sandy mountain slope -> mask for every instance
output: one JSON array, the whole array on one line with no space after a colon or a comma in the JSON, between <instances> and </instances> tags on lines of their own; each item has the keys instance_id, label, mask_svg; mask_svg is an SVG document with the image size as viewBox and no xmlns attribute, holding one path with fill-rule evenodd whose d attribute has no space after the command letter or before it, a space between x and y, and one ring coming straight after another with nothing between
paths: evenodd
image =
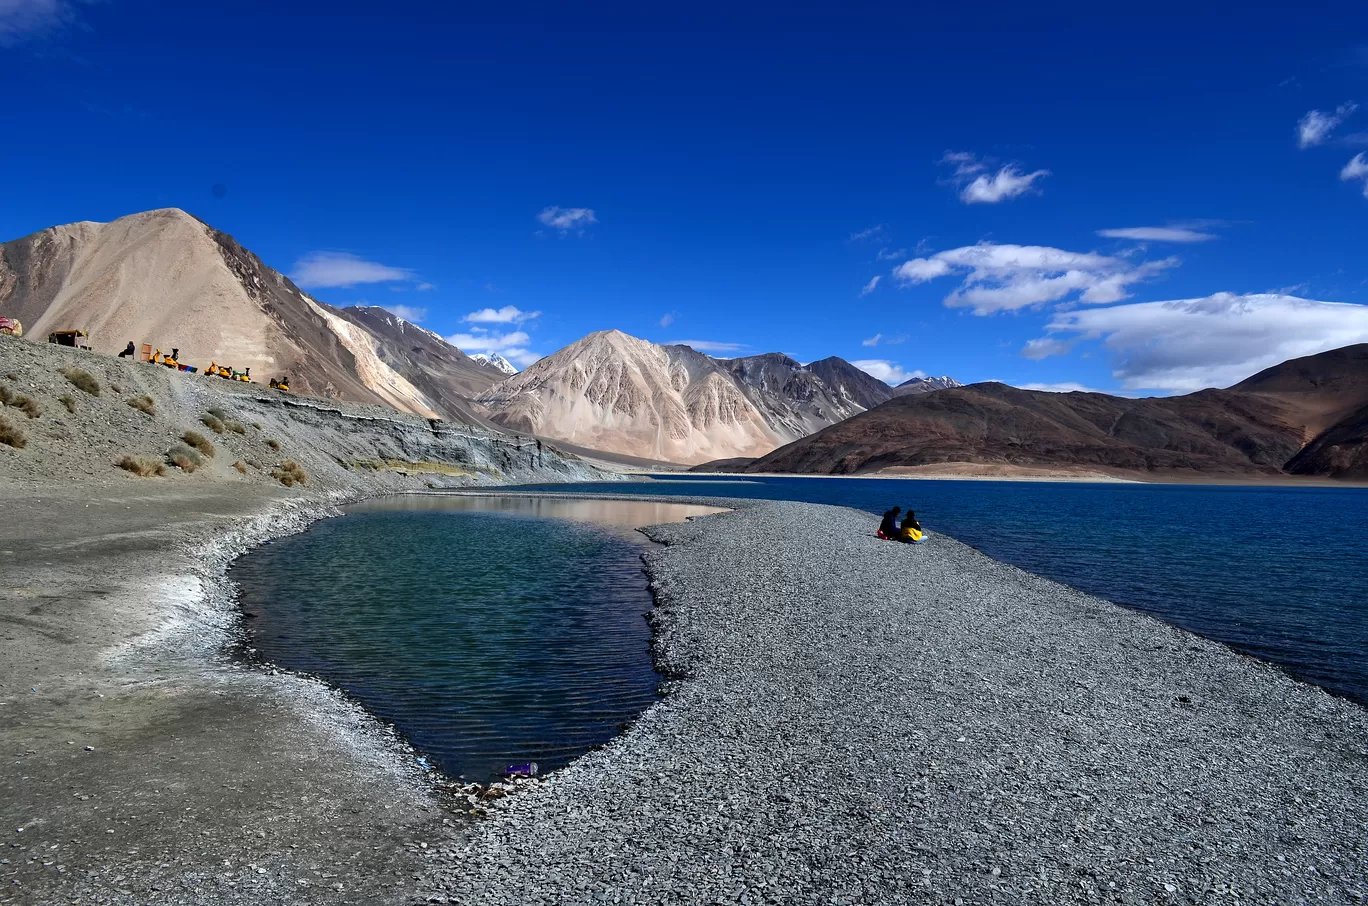
<instances>
[{"instance_id":1,"label":"sandy mountain slope","mask_svg":"<svg viewBox=\"0 0 1368 906\"><path fill-rule=\"evenodd\" d=\"M507 377L500 369L477 361L432 332L377 306L354 306L329 310L362 328L375 338L374 354L392 371L403 378L444 417L470 420L479 418L470 400Z\"/></svg>"},{"instance_id":2,"label":"sandy mountain slope","mask_svg":"<svg viewBox=\"0 0 1368 906\"><path fill-rule=\"evenodd\" d=\"M495 386L475 400L489 409L492 422L516 430L569 441L585 447L669 462L695 463L731 455L759 455L772 449L780 440L726 371L710 358L685 347L662 347L614 330L593 333Z\"/></svg>"},{"instance_id":3,"label":"sandy mountain slope","mask_svg":"<svg viewBox=\"0 0 1368 906\"><path fill-rule=\"evenodd\" d=\"M468 407L444 403L438 387L428 380L422 390L390 363L409 364L392 337L377 335L364 322L314 300L230 237L176 208L135 214L107 223L85 222L55 227L0 245L0 313L21 318L28 338L41 342L51 330L77 328L90 332L96 352L118 353L129 340L167 351L178 347L181 361L203 368L214 362L250 372L257 381L288 374L295 390L319 396L387 405L422 416L463 419ZM450 383L474 386L457 374ZM458 372L468 363L451 355ZM414 368L412 374L431 376L430 369Z\"/></svg>"}]
</instances>

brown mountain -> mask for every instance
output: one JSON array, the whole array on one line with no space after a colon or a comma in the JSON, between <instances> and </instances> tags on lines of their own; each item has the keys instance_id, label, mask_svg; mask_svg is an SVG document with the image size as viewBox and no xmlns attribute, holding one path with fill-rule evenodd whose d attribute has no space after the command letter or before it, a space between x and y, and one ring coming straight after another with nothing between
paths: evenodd
<instances>
[{"instance_id":1,"label":"brown mountain","mask_svg":"<svg viewBox=\"0 0 1368 906\"><path fill-rule=\"evenodd\" d=\"M478 420L479 416L469 401L508 376L494 366L479 363L435 333L412 323L378 306L351 306L334 311L365 329L378 340L376 354L382 362L412 385L444 415L458 410L466 420Z\"/></svg>"},{"instance_id":2,"label":"brown mountain","mask_svg":"<svg viewBox=\"0 0 1368 906\"><path fill-rule=\"evenodd\" d=\"M1368 345L1347 348L1284 363L1225 390L1210 390L1169 398L1127 399L1096 393L1044 393L990 383L897 397L869 411L790 444L745 466L745 471L848 474L959 463L998 467L1177 475L1301 474L1368 479L1365 439L1368 426Z\"/></svg>"},{"instance_id":3,"label":"brown mountain","mask_svg":"<svg viewBox=\"0 0 1368 906\"><path fill-rule=\"evenodd\" d=\"M117 353L129 340L168 352L178 348L180 361L205 369L211 362L249 371L257 382L288 374L292 389L312 395L386 405L415 414L469 422L475 418L468 399L504 376L475 362L434 335L376 309L339 310L314 299L227 234L178 209L161 209L127 216L108 223L83 222L53 227L0 245L0 314L21 319L28 338L41 342L51 330L87 330L96 352Z\"/></svg>"},{"instance_id":4,"label":"brown mountain","mask_svg":"<svg viewBox=\"0 0 1368 906\"><path fill-rule=\"evenodd\" d=\"M688 464L730 457L763 455L782 444L857 414L892 396L892 389L839 359L829 359L807 366L779 353L718 360L684 345L658 345L614 330L593 333L501 382L477 398L494 424L629 457Z\"/></svg>"}]
</instances>

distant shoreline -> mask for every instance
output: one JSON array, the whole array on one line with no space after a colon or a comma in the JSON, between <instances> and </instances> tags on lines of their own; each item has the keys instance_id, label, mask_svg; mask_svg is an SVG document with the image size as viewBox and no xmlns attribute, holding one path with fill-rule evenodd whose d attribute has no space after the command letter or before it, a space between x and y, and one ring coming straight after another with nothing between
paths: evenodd
<instances>
[{"instance_id":1,"label":"distant shoreline","mask_svg":"<svg viewBox=\"0 0 1368 906\"><path fill-rule=\"evenodd\" d=\"M1041 474L941 473L874 472L844 475L767 472L690 472L683 473L659 472L623 473L640 475L659 476L665 479L676 478L679 474L737 479L756 478L855 479L875 479L1015 482L1032 483L1085 483L1157 485L1340 488L1368 488L1368 482L1293 476L1185 476L1163 475L1129 477L1099 473L1078 474L1041 472Z\"/></svg>"}]
</instances>

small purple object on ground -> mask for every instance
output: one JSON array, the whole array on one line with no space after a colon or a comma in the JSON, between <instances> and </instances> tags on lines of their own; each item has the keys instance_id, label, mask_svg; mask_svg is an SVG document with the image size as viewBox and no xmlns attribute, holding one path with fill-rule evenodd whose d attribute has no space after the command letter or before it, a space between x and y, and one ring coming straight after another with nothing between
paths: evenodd
<instances>
[{"instance_id":1,"label":"small purple object on ground","mask_svg":"<svg viewBox=\"0 0 1368 906\"><path fill-rule=\"evenodd\" d=\"M510 765L505 769L505 777L532 777L536 775L538 770L538 765L534 762Z\"/></svg>"}]
</instances>

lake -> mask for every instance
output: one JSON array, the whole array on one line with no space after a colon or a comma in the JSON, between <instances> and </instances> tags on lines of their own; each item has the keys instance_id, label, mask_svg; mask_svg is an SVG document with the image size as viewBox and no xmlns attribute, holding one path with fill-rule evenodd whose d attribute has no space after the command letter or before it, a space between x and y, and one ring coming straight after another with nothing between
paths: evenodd
<instances>
[{"instance_id":1,"label":"lake","mask_svg":"<svg viewBox=\"0 0 1368 906\"><path fill-rule=\"evenodd\" d=\"M246 614L250 643L263 657L286 668L314 674L345 690L376 716L393 723L414 746L446 774L484 782L499 776L508 765L532 761L550 771L612 738L655 700L661 678L653 669L646 612L653 606L640 556L645 539L633 527L675 521L715 510L649 501L569 501L443 496L387 498L347 508L343 516L318 522L305 531L262 546L237 559L229 571Z\"/></svg>"},{"instance_id":2,"label":"lake","mask_svg":"<svg viewBox=\"0 0 1368 906\"><path fill-rule=\"evenodd\" d=\"M540 486L543 490L642 495L711 495L835 504L881 513L893 505L915 509L924 527L953 536L1002 561L1143 611L1281 666L1294 675L1368 705L1368 489L1326 487L1265 487L1103 483L678 475L628 482Z\"/></svg>"}]
</instances>

